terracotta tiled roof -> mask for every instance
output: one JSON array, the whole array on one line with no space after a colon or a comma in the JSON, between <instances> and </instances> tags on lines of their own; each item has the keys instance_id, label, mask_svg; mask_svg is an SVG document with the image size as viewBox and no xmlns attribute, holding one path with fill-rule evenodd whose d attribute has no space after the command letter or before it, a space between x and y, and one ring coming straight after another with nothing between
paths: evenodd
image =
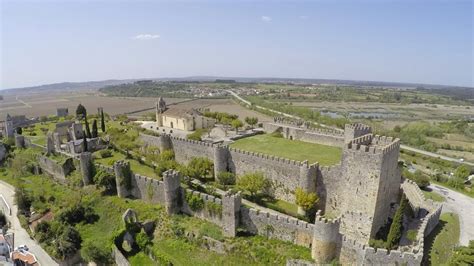
<instances>
[{"instance_id":1,"label":"terracotta tiled roof","mask_svg":"<svg viewBox=\"0 0 474 266\"><path fill-rule=\"evenodd\" d=\"M24 262L28 265L38 265L36 258L33 254L27 251L20 251L16 250L18 251L13 251L11 254L12 260L19 260Z\"/></svg>"}]
</instances>

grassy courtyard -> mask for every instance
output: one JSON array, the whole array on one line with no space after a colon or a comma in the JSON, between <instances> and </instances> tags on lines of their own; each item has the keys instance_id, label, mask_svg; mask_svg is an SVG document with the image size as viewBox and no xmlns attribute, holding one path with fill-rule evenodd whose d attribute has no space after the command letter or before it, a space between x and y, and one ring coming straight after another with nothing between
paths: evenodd
<instances>
[{"instance_id":1,"label":"grassy courtyard","mask_svg":"<svg viewBox=\"0 0 474 266\"><path fill-rule=\"evenodd\" d=\"M307 160L311 163L319 162L320 165L332 165L338 163L341 159L342 152L341 148L330 146L294 140L291 140L279 137L275 137L269 134L262 135L259 135L238 140L231 145L231 147L254 152L264 153L294 160L302 161Z\"/></svg>"}]
</instances>

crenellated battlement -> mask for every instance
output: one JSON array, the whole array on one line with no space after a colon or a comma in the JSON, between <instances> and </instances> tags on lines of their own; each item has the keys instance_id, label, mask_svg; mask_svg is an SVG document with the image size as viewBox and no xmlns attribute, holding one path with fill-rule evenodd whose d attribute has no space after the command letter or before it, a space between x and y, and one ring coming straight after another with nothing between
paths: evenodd
<instances>
[{"instance_id":1,"label":"crenellated battlement","mask_svg":"<svg viewBox=\"0 0 474 266\"><path fill-rule=\"evenodd\" d=\"M249 216L272 225L278 225L284 227L290 227L294 229L313 230L315 225L286 215L279 215L264 211L252 208L248 208Z\"/></svg>"},{"instance_id":2,"label":"crenellated battlement","mask_svg":"<svg viewBox=\"0 0 474 266\"><path fill-rule=\"evenodd\" d=\"M371 131L371 127L367 125L360 123L354 123L350 124L346 124L345 127L346 129L350 129L354 130L363 131L370 133Z\"/></svg>"},{"instance_id":3,"label":"crenellated battlement","mask_svg":"<svg viewBox=\"0 0 474 266\"><path fill-rule=\"evenodd\" d=\"M217 204L222 205L222 200L219 198L205 193L193 190L187 188L186 190L186 194L194 195L199 197L205 201L206 202L212 202Z\"/></svg>"},{"instance_id":4,"label":"crenellated battlement","mask_svg":"<svg viewBox=\"0 0 474 266\"><path fill-rule=\"evenodd\" d=\"M280 163L296 166L306 166L309 168L318 168L320 163L316 163L310 164L306 161L301 161L293 160L276 156L267 154L249 151L236 148L228 147L226 146L230 152L239 153L239 154L253 156L259 159L269 160L274 161Z\"/></svg>"},{"instance_id":5,"label":"crenellated battlement","mask_svg":"<svg viewBox=\"0 0 474 266\"><path fill-rule=\"evenodd\" d=\"M316 212L315 219L315 226L323 224L326 225L330 225L339 226L341 221L340 217L333 219L329 219L323 216L321 210L319 210Z\"/></svg>"},{"instance_id":6,"label":"crenellated battlement","mask_svg":"<svg viewBox=\"0 0 474 266\"><path fill-rule=\"evenodd\" d=\"M196 140L192 140L178 137L170 135L168 135L171 140L184 142L192 144L200 145L204 147L213 147L218 144L209 143L201 141Z\"/></svg>"},{"instance_id":7,"label":"crenellated battlement","mask_svg":"<svg viewBox=\"0 0 474 266\"><path fill-rule=\"evenodd\" d=\"M350 142L345 145L345 149L349 151L356 152L372 154L376 154L382 153L382 149L379 148L379 147L367 145L359 144L354 144L351 142Z\"/></svg>"},{"instance_id":8,"label":"crenellated battlement","mask_svg":"<svg viewBox=\"0 0 474 266\"><path fill-rule=\"evenodd\" d=\"M368 145L370 145L372 142L373 136L370 132L369 134L364 135L353 139L349 141L353 144Z\"/></svg>"}]
</instances>

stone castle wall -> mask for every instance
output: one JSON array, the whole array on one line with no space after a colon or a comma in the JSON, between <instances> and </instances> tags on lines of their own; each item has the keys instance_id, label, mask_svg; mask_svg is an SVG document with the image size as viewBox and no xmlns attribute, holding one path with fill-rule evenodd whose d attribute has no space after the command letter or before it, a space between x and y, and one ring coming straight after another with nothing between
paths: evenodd
<instances>
[{"instance_id":1,"label":"stone castle wall","mask_svg":"<svg viewBox=\"0 0 474 266\"><path fill-rule=\"evenodd\" d=\"M216 204L222 207L222 200L211 195L189 189L182 189L187 194L194 195L200 197L204 202L204 206L201 210L193 211L189 206L184 197L185 197L184 192L183 194L181 210L182 212L192 216L197 217L201 219L209 221L219 226L223 227L222 217L222 213L213 213L211 209L208 207L210 203Z\"/></svg>"},{"instance_id":2,"label":"stone castle wall","mask_svg":"<svg viewBox=\"0 0 474 266\"><path fill-rule=\"evenodd\" d=\"M297 125L293 123L286 123L282 122L274 123L271 122L263 124L264 131L267 133L271 133L276 131L280 131L284 138L295 140L299 140L308 142L321 144L342 147L344 143L344 134L338 131L327 129L311 129L307 127L302 127Z\"/></svg>"},{"instance_id":3,"label":"stone castle wall","mask_svg":"<svg viewBox=\"0 0 474 266\"><path fill-rule=\"evenodd\" d=\"M240 218L241 226L245 228L249 232L253 234L265 236L291 242L300 246L311 247L313 235L314 225L301 220L283 215L277 215L255 209L242 206L240 210Z\"/></svg>"},{"instance_id":4,"label":"stone castle wall","mask_svg":"<svg viewBox=\"0 0 474 266\"><path fill-rule=\"evenodd\" d=\"M46 156L39 156L38 161L39 165L42 170L52 176L56 179L60 181L65 182L66 180L66 176L70 174L75 168L74 167L73 159L71 158L66 159L64 163L60 164Z\"/></svg>"}]
</instances>

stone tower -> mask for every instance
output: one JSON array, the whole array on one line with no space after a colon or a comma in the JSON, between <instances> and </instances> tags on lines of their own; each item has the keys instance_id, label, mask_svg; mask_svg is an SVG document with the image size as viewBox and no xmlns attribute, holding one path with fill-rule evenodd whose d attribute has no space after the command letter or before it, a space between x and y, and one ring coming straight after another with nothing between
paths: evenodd
<instances>
[{"instance_id":1,"label":"stone tower","mask_svg":"<svg viewBox=\"0 0 474 266\"><path fill-rule=\"evenodd\" d=\"M160 136L158 138L158 147L161 153L162 152L166 150L172 150L173 148L171 139L170 135L166 134L160 134Z\"/></svg>"},{"instance_id":2,"label":"stone tower","mask_svg":"<svg viewBox=\"0 0 474 266\"><path fill-rule=\"evenodd\" d=\"M299 182L298 186L306 192L316 192L316 181L318 169L318 163L309 165L308 161L305 161L301 163L300 167L300 171ZM298 205L298 214L302 215L306 214L304 210L300 207Z\"/></svg>"},{"instance_id":3,"label":"stone tower","mask_svg":"<svg viewBox=\"0 0 474 266\"><path fill-rule=\"evenodd\" d=\"M23 135L15 134L14 133L15 142L15 146L19 148L25 148L25 139Z\"/></svg>"},{"instance_id":4,"label":"stone tower","mask_svg":"<svg viewBox=\"0 0 474 266\"><path fill-rule=\"evenodd\" d=\"M359 123L355 123L353 124L346 124L345 126L344 135L344 139L345 143L347 143L353 139L372 133L372 131L371 127L364 124Z\"/></svg>"},{"instance_id":5,"label":"stone tower","mask_svg":"<svg viewBox=\"0 0 474 266\"><path fill-rule=\"evenodd\" d=\"M215 178L217 179L218 174L222 172L226 172L229 171L228 166L228 160L229 154L228 148L224 146L216 145L214 148L214 170Z\"/></svg>"},{"instance_id":6,"label":"stone tower","mask_svg":"<svg viewBox=\"0 0 474 266\"><path fill-rule=\"evenodd\" d=\"M241 198L241 193L233 194L229 191L223 196L222 201L223 206L222 209L222 221L223 235L229 237L235 237L237 233L237 229L239 225L240 216Z\"/></svg>"},{"instance_id":7,"label":"stone tower","mask_svg":"<svg viewBox=\"0 0 474 266\"><path fill-rule=\"evenodd\" d=\"M399 140L384 137L382 142L379 137L370 134L354 140L346 144L343 150L343 155L341 163L341 175L344 181L341 185L338 200L338 207L339 211L336 215L341 215L341 232L351 238L363 243L367 243L387 221L390 213L390 207L392 203L398 202L399 190L401 179L400 170L398 166Z\"/></svg>"},{"instance_id":8,"label":"stone tower","mask_svg":"<svg viewBox=\"0 0 474 266\"><path fill-rule=\"evenodd\" d=\"M92 154L89 152L82 152L80 155L80 165L82 177L84 185L88 185L92 183L93 166L92 163Z\"/></svg>"},{"instance_id":9,"label":"stone tower","mask_svg":"<svg viewBox=\"0 0 474 266\"><path fill-rule=\"evenodd\" d=\"M317 265L322 264L330 263L333 259L337 257L337 252L342 240L341 235L339 232L340 222L338 219L334 220L329 220L321 216L321 211L316 212L315 224L311 248L311 254Z\"/></svg>"},{"instance_id":10,"label":"stone tower","mask_svg":"<svg viewBox=\"0 0 474 266\"><path fill-rule=\"evenodd\" d=\"M180 177L180 173L177 171L169 169L163 173L164 190L165 202L165 207L168 214L175 214L179 212L181 207L178 203L180 198L185 196L181 194Z\"/></svg>"},{"instance_id":11,"label":"stone tower","mask_svg":"<svg viewBox=\"0 0 474 266\"><path fill-rule=\"evenodd\" d=\"M132 175L130 167L130 163L127 161L116 161L114 164L114 170L116 181L116 183L117 193L119 197L123 198L127 197L131 195L132 183Z\"/></svg>"},{"instance_id":12,"label":"stone tower","mask_svg":"<svg viewBox=\"0 0 474 266\"><path fill-rule=\"evenodd\" d=\"M156 116L157 126L159 127L163 126L162 115L166 110L167 109L166 104L166 103L162 97L160 97L158 102L156 104Z\"/></svg>"},{"instance_id":13,"label":"stone tower","mask_svg":"<svg viewBox=\"0 0 474 266\"><path fill-rule=\"evenodd\" d=\"M5 137L13 137L14 135L13 119L11 117L7 112L5 123Z\"/></svg>"}]
</instances>

